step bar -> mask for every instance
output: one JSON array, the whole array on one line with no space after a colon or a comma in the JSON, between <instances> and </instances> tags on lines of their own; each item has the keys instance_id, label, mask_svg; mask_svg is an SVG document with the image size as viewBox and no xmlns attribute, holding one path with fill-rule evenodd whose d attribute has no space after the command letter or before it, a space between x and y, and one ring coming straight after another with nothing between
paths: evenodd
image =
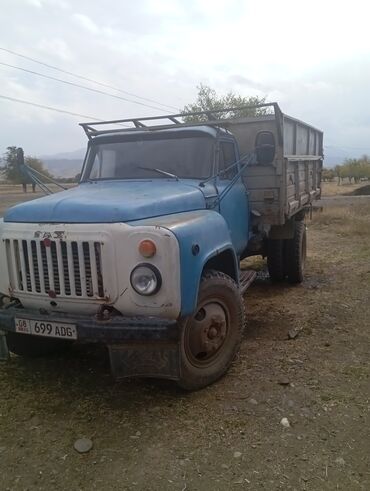
<instances>
[{"instance_id":1,"label":"step bar","mask_svg":"<svg viewBox=\"0 0 370 491\"><path fill-rule=\"evenodd\" d=\"M254 271L250 270L243 270L245 271L241 271L239 279L239 287L242 294L244 294L247 289L248 289L255 279L257 275L258 274Z\"/></svg>"}]
</instances>

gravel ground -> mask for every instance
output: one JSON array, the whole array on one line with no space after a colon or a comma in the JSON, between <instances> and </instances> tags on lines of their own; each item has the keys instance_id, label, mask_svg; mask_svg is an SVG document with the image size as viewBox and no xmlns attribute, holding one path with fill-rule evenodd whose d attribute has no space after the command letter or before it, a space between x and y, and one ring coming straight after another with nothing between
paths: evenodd
<instances>
[{"instance_id":1,"label":"gravel ground","mask_svg":"<svg viewBox=\"0 0 370 491\"><path fill-rule=\"evenodd\" d=\"M227 490L231 489L302 490L370 490L370 338L369 329L370 307L370 206L354 205L350 211L343 206L316 214L309 226L309 252L306 281L300 286L271 285L263 273L244 297L249 321L240 353L231 370L221 381L201 391L187 394L168 381L130 380L117 384L110 378L107 355L103 349L78 347L61 356L29 361L13 355L9 362L0 364L0 490L75 490L106 489L129 490ZM79 454L74 448L75 440L85 437L91 439L93 447L87 454ZM255 262L254 266L263 270L262 262Z\"/></svg>"}]
</instances>

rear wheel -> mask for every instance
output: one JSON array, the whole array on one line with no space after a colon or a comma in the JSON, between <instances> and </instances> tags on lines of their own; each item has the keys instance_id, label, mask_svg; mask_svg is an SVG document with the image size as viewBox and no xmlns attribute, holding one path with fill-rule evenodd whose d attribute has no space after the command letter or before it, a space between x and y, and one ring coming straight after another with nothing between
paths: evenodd
<instances>
[{"instance_id":1,"label":"rear wheel","mask_svg":"<svg viewBox=\"0 0 370 491\"><path fill-rule=\"evenodd\" d=\"M303 281L307 250L306 227L304 221L294 221L294 238L285 241L285 269L289 282L294 283L300 283Z\"/></svg>"},{"instance_id":2,"label":"rear wheel","mask_svg":"<svg viewBox=\"0 0 370 491\"><path fill-rule=\"evenodd\" d=\"M228 370L240 347L244 322L244 312L243 299L235 282L228 276L220 272L209 270L202 276L199 292L196 313L185 321L181 338L181 368L179 385L188 390L196 390L204 387L216 381Z\"/></svg>"},{"instance_id":3,"label":"rear wheel","mask_svg":"<svg viewBox=\"0 0 370 491\"><path fill-rule=\"evenodd\" d=\"M268 239L267 244L267 264L270 277L271 281L275 282L279 282L283 281L285 277L284 264L284 241L280 239Z\"/></svg>"},{"instance_id":4,"label":"rear wheel","mask_svg":"<svg viewBox=\"0 0 370 491\"><path fill-rule=\"evenodd\" d=\"M12 332L7 332L6 338L9 351L17 355L27 357L39 357L64 351L71 345L71 342L57 339L53 339Z\"/></svg>"}]
</instances>

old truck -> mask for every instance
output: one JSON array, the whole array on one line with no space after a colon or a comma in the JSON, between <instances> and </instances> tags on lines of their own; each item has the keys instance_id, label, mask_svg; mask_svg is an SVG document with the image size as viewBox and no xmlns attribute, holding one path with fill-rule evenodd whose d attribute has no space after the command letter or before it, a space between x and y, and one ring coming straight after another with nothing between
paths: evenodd
<instances>
[{"instance_id":1,"label":"old truck","mask_svg":"<svg viewBox=\"0 0 370 491\"><path fill-rule=\"evenodd\" d=\"M255 276L252 271L241 271L240 261L249 256L260 255L267 257L268 270L273 281L302 282L306 253L306 229L304 219L313 201L319 197L323 154L323 133L313 127L282 113L278 105L274 103L249 108L251 116L231 118L241 108L188 114L184 123L183 114L82 124L89 141L79 186L9 208L0 224L0 289L3 307L0 311L0 328L11 352L24 356L38 356L61 350L76 342L98 342L107 345L113 374L118 378L132 376L169 378L188 390L201 388L219 379L229 368L239 349L245 322L245 312L242 295Z\"/></svg>"}]
</instances>

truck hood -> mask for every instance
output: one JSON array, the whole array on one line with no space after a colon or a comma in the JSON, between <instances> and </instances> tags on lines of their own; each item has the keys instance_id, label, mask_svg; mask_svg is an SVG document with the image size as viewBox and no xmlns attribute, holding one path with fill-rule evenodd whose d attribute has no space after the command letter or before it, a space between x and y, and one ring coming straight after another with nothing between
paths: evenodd
<instances>
[{"instance_id":1,"label":"truck hood","mask_svg":"<svg viewBox=\"0 0 370 491\"><path fill-rule=\"evenodd\" d=\"M206 205L205 197L196 181L181 181L157 179L142 181L111 181L87 182L68 190L14 206L7 211L4 218L4 222L45 223L99 223L126 222L181 212L204 209Z\"/></svg>"}]
</instances>

